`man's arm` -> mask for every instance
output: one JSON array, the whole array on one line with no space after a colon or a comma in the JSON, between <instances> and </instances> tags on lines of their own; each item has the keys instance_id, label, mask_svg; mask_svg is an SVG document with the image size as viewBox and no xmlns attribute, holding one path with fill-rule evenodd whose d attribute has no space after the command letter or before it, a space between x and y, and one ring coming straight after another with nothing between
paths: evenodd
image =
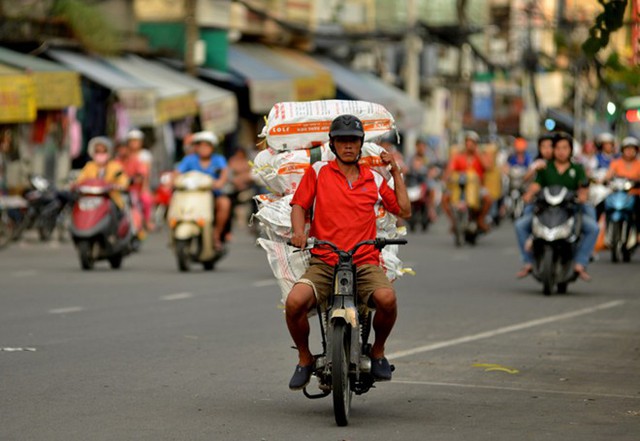
<instances>
[{"instance_id":1,"label":"man's arm","mask_svg":"<svg viewBox=\"0 0 640 441\"><path fill-rule=\"evenodd\" d=\"M291 212L292 236L291 242L295 246L301 248L305 248L307 241L307 236L305 233L305 226L306 210L302 206L298 205L293 205Z\"/></svg>"},{"instance_id":2,"label":"man's arm","mask_svg":"<svg viewBox=\"0 0 640 441\"><path fill-rule=\"evenodd\" d=\"M394 180L395 189L395 193L400 210L398 216L405 219L411 217L411 204L407 192L405 183L403 179L401 171L396 162L394 157L387 152L381 152L381 159L387 164L391 165L391 174Z\"/></svg>"},{"instance_id":3,"label":"man's arm","mask_svg":"<svg viewBox=\"0 0 640 441\"><path fill-rule=\"evenodd\" d=\"M533 182L528 188L526 192L523 196L523 201L526 203L530 203L533 199L534 196L540 191L541 187L539 183L535 182Z\"/></svg>"}]
</instances>

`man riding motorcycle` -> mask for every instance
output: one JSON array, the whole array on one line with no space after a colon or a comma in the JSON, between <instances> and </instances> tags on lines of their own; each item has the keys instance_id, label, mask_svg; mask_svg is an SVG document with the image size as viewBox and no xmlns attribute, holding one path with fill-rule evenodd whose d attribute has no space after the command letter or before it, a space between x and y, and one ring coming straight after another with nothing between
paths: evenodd
<instances>
[{"instance_id":1,"label":"man riding motorcycle","mask_svg":"<svg viewBox=\"0 0 640 441\"><path fill-rule=\"evenodd\" d=\"M313 208L309 235L318 239L331 241L342 249L349 249L362 240L374 239L377 235L375 209L380 203L390 212L406 219L411 215L410 203L400 169L392 154L386 151L381 153L381 159L391 166L391 174L394 179L395 190L391 189L383 178L366 166L358 164L365 135L361 121L353 115L341 115L333 120L330 126L330 146L336 157L333 161L316 163L307 170L291 202L292 244L301 248L306 247L305 218ZM314 358L309 348L308 340L310 329L307 315L316 305L325 303L331 290L333 279L333 270L337 257L327 250L313 249L310 268L294 286L286 299L286 319L288 328L299 354L299 361L289 384L291 390L303 389L308 383L314 367ZM391 380L391 368L384 354L384 346L395 322L397 313L395 291L380 266L380 253L372 246L365 246L360 248L354 257L357 273L358 295L365 304L371 299L377 309L372 323L375 331L375 341L371 349L372 374L378 381Z\"/></svg>"},{"instance_id":2,"label":"man riding motorcycle","mask_svg":"<svg viewBox=\"0 0 640 441\"><path fill-rule=\"evenodd\" d=\"M571 137L563 133L557 133L553 141L553 160L548 162L547 166L538 172L535 181L529 187L523 198L527 204L531 203L535 195L544 187L559 185L576 192L582 215L581 240L576 251L574 271L584 280L590 280L590 276L586 271L590 256L596 242L599 230L596 220L594 208L587 203L588 193L588 181L584 169L581 165L570 162L573 150ZM526 249L526 243L532 231L532 223L533 213L531 209L527 214L522 216L515 224L516 233L524 265L517 275L520 278L529 275L533 269L532 257L530 251Z\"/></svg>"},{"instance_id":3,"label":"man riding motorcycle","mask_svg":"<svg viewBox=\"0 0 640 441\"><path fill-rule=\"evenodd\" d=\"M437 217L435 206L435 176L438 170L434 168L438 165L434 162L435 154L430 158L428 154L428 146L424 139L419 138L416 142L416 152L409 162L406 175L407 183L411 182L415 185L426 185L427 191L425 202L427 205L427 211L430 221L434 221Z\"/></svg>"},{"instance_id":4,"label":"man riding motorcycle","mask_svg":"<svg viewBox=\"0 0 640 441\"><path fill-rule=\"evenodd\" d=\"M192 144L195 148L195 153L186 156L176 167L176 171L181 174L192 171L196 171L210 175L214 178L212 189L215 197L214 238L215 249L222 252L224 239L222 235L230 215L231 207L231 202L228 196L224 194L222 190L226 184L228 177L228 169L227 162L224 156L213 152L219 143L217 136L211 132L203 131L194 134L192 140Z\"/></svg>"},{"instance_id":5,"label":"man riding motorcycle","mask_svg":"<svg viewBox=\"0 0 640 441\"><path fill-rule=\"evenodd\" d=\"M128 189L129 184L129 180L120 163L110 159L113 151L113 145L110 139L106 137L93 137L88 144L88 155L93 159L85 165L76 179L76 184L89 179L101 179L113 185L115 189L109 193L111 199L121 213L124 206L124 202L119 190Z\"/></svg>"},{"instance_id":6,"label":"man riding motorcycle","mask_svg":"<svg viewBox=\"0 0 640 441\"><path fill-rule=\"evenodd\" d=\"M467 131L464 136L465 144L465 149L452 157L443 176L443 182L447 182L452 173L456 172L461 173L465 173L468 171L474 171L478 176L484 185L484 173L492 167L491 159L485 155L481 155L478 150L479 135L473 131ZM486 223L485 219L491 208L492 200L485 186L481 190L481 206L477 221L478 227L483 231L488 231L489 227ZM447 192L443 195L442 206L451 223L451 229L454 229L454 217L451 206L451 195Z\"/></svg>"}]
</instances>

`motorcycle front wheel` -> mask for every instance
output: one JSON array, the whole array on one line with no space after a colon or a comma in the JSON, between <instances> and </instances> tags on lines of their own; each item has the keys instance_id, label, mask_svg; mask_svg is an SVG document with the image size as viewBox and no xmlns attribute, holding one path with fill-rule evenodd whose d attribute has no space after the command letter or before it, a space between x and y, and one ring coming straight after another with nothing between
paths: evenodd
<instances>
[{"instance_id":1,"label":"motorcycle front wheel","mask_svg":"<svg viewBox=\"0 0 640 441\"><path fill-rule=\"evenodd\" d=\"M82 240L77 242L77 247L81 265L82 270L92 270L94 266L95 261L93 257L92 242L88 240Z\"/></svg>"},{"instance_id":2,"label":"motorcycle front wheel","mask_svg":"<svg viewBox=\"0 0 640 441\"><path fill-rule=\"evenodd\" d=\"M545 246L544 253L542 259L541 266L541 270L543 286L543 291L546 296L553 294L555 287L555 267L554 262L553 249L549 246Z\"/></svg>"},{"instance_id":3,"label":"motorcycle front wheel","mask_svg":"<svg viewBox=\"0 0 640 441\"><path fill-rule=\"evenodd\" d=\"M179 271L186 272L190 270L190 264L191 260L190 251L191 240L176 240L175 245L175 250Z\"/></svg>"},{"instance_id":4,"label":"motorcycle front wheel","mask_svg":"<svg viewBox=\"0 0 640 441\"><path fill-rule=\"evenodd\" d=\"M343 322L336 322L333 327L332 336L332 369L331 367L332 383L333 403L335 419L338 426L344 426L348 425L352 393L350 385L349 374L350 337L347 324Z\"/></svg>"},{"instance_id":5,"label":"motorcycle front wheel","mask_svg":"<svg viewBox=\"0 0 640 441\"><path fill-rule=\"evenodd\" d=\"M610 242L611 250L611 260L614 264L622 260L622 222L616 222L612 224L611 234L611 238Z\"/></svg>"}]
</instances>

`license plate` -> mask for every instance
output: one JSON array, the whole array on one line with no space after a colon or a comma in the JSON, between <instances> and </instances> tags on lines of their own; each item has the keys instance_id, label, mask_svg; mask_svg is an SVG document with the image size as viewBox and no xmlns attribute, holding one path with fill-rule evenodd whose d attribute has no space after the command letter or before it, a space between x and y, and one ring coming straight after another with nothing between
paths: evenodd
<instances>
[{"instance_id":1,"label":"license plate","mask_svg":"<svg viewBox=\"0 0 640 441\"><path fill-rule=\"evenodd\" d=\"M82 211L86 211L95 210L102 202L102 198L100 197L84 197L79 200L79 209Z\"/></svg>"}]
</instances>

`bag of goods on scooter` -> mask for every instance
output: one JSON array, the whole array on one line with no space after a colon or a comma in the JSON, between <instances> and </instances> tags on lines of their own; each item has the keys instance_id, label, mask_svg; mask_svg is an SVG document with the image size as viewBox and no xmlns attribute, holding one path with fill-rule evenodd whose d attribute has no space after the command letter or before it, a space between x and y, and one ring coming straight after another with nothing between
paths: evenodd
<instances>
[{"instance_id":1,"label":"bag of goods on scooter","mask_svg":"<svg viewBox=\"0 0 640 441\"><path fill-rule=\"evenodd\" d=\"M332 121L337 117L344 114L350 114L356 116L362 121L365 134L365 141L373 140L396 128L393 116L380 104L361 101L339 100L325 100L323 101L295 102L282 102L274 105L269 114L261 136L266 138L268 146L276 150L291 150L306 149L329 142L329 128Z\"/></svg>"},{"instance_id":2,"label":"bag of goods on scooter","mask_svg":"<svg viewBox=\"0 0 640 441\"><path fill-rule=\"evenodd\" d=\"M257 155L253 163L252 176L275 194L286 195L295 193L298 186L307 169L314 163L320 161L330 161L335 159L335 155L331 151L328 144L308 149L303 149L291 151L279 151L269 148L262 151ZM381 174L388 182L391 178L389 167L381 160L381 153L385 150L375 143L365 142L362 149L360 164L369 166L373 170Z\"/></svg>"}]
</instances>

